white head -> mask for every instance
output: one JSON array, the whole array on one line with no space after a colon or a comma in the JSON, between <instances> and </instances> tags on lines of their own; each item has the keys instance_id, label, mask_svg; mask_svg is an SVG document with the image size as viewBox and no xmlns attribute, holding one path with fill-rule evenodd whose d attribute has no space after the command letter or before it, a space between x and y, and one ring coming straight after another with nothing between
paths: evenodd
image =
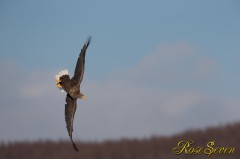
<instances>
[{"instance_id":1,"label":"white head","mask_svg":"<svg viewBox=\"0 0 240 159\"><path fill-rule=\"evenodd\" d=\"M60 77L62 77L64 75L69 75L68 70L66 69L63 70L61 70L55 77L56 84L58 88L59 88L61 92L64 92L63 87L62 89Z\"/></svg>"}]
</instances>

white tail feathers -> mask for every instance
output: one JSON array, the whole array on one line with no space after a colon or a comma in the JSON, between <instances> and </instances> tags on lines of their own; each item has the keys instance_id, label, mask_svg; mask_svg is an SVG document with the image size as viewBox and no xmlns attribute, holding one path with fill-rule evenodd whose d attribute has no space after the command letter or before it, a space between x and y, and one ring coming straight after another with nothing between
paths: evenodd
<instances>
[{"instance_id":1,"label":"white tail feathers","mask_svg":"<svg viewBox=\"0 0 240 159\"><path fill-rule=\"evenodd\" d=\"M64 75L69 75L68 70L66 69L62 70L55 76L55 79L59 81L60 77Z\"/></svg>"}]
</instances>

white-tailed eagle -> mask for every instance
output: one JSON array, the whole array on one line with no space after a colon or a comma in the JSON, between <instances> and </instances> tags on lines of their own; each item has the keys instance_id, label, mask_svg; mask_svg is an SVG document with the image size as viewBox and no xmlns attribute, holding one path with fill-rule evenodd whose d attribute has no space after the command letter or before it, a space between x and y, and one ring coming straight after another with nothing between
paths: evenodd
<instances>
[{"instance_id":1,"label":"white-tailed eagle","mask_svg":"<svg viewBox=\"0 0 240 159\"><path fill-rule=\"evenodd\" d=\"M67 93L66 97L65 112L65 118L67 130L74 148L77 152L78 150L78 149L74 142L72 138L73 126L74 117L77 106L77 98L86 99L86 96L80 92L80 85L83 79L85 61L85 57L86 51L91 41L91 37L89 35L89 37L81 50L80 55L79 55L75 69L74 75L70 80L70 77L67 69L61 71L57 74L55 78L57 87L63 92L65 91Z\"/></svg>"}]
</instances>

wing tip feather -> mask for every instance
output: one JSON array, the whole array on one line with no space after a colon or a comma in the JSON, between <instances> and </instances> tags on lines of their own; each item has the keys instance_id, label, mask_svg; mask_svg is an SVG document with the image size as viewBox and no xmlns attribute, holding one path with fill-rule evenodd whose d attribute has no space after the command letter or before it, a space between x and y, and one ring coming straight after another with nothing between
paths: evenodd
<instances>
[{"instance_id":1,"label":"wing tip feather","mask_svg":"<svg viewBox=\"0 0 240 159\"><path fill-rule=\"evenodd\" d=\"M91 44L92 39L93 38L89 35L85 44L87 46L89 46L90 42Z\"/></svg>"},{"instance_id":2,"label":"wing tip feather","mask_svg":"<svg viewBox=\"0 0 240 159\"><path fill-rule=\"evenodd\" d=\"M75 150L75 151L79 152L79 150L74 142L72 140L73 147Z\"/></svg>"}]
</instances>

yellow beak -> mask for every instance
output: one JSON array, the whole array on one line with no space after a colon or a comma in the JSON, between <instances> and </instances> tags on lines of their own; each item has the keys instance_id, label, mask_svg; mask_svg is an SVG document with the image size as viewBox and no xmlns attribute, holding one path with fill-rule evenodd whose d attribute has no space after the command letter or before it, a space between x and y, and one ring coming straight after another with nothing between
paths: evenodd
<instances>
[{"instance_id":1,"label":"yellow beak","mask_svg":"<svg viewBox=\"0 0 240 159\"><path fill-rule=\"evenodd\" d=\"M56 85L58 88L62 88L62 86L60 84L61 81L59 80L54 80L56 81Z\"/></svg>"},{"instance_id":2,"label":"yellow beak","mask_svg":"<svg viewBox=\"0 0 240 159\"><path fill-rule=\"evenodd\" d=\"M58 83L55 85L59 88L62 88L62 86Z\"/></svg>"}]
</instances>

